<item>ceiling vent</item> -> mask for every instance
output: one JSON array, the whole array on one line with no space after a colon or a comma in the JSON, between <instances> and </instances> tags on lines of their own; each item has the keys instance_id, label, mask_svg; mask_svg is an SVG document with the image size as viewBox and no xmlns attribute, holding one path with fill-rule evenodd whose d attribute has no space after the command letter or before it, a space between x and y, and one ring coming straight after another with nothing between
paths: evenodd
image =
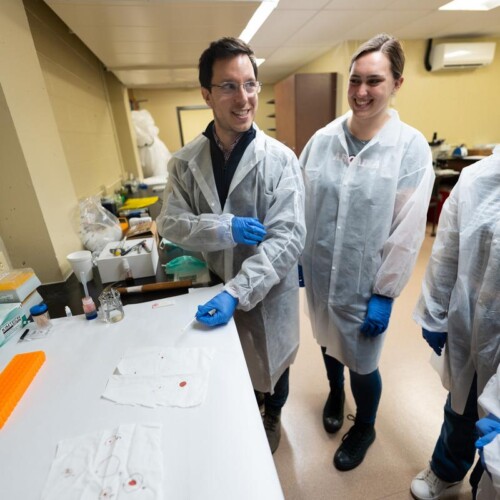
<instances>
[{"instance_id":1,"label":"ceiling vent","mask_svg":"<svg viewBox=\"0 0 500 500\"><path fill-rule=\"evenodd\" d=\"M495 52L495 42L470 42L468 43L446 43L434 45L430 55L430 61L431 71L473 69L485 66L491 64L494 58Z\"/></svg>"}]
</instances>

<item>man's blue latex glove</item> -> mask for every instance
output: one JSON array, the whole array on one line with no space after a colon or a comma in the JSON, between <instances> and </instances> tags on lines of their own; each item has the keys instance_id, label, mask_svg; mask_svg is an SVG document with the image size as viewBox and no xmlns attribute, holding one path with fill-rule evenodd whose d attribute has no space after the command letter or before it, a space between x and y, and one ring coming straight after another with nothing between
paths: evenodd
<instances>
[{"instance_id":1,"label":"man's blue latex glove","mask_svg":"<svg viewBox=\"0 0 500 500\"><path fill-rule=\"evenodd\" d=\"M500 435L500 419L490 413L485 417L476 422L476 427L481 437L476 441L475 445L479 452L479 453L483 467L487 472L486 462L484 461L483 448L494 440L499 433Z\"/></svg>"},{"instance_id":2,"label":"man's blue latex glove","mask_svg":"<svg viewBox=\"0 0 500 500\"><path fill-rule=\"evenodd\" d=\"M435 332L429 331L422 327L422 335L429 345L435 352L439 356L441 355L442 349L445 346L447 338L447 332Z\"/></svg>"},{"instance_id":3,"label":"man's blue latex glove","mask_svg":"<svg viewBox=\"0 0 500 500\"><path fill-rule=\"evenodd\" d=\"M209 301L206 304L198 306L198 310L196 314L196 320L209 326L215 326L225 324L230 320L238 303L238 299L235 298L227 292L223 291L214 297Z\"/></svg>"},{"instance_id":4,"label":"man's blue latex glove","mask_svg":"<svg viewBox=\"0 0 500 500\"><path fill-rule=\"evenodd\" d=\"M367 313L364 322L361 327L361 332L370 337L375 337L383 333L387 328L392 310L393 298L375 294L369 299Z\"/></svg>"},{"instance_id":5,"label":"man's blue latex glove","mask_svg":"<svg viewBox=\"0 0 500 500\"><path fill-rule=\"evenodd\" d=\"M298 277L299 287L305 287L304 279L303 274L303 270L301 265L299 263L298 268Z\"/></svg>"},{"instance_id":6,"label":"man's blue latex glove","mask_svg":"<svg viewBox=\"0 0 500 500\"><path fill-rule=\"evenodd\" d=\"M251 245L256 245L261 242L266 234L265 228L258 219L246 217L233 217L232 222L232 233L234 242Z\"/></svg>"}]
</instances>

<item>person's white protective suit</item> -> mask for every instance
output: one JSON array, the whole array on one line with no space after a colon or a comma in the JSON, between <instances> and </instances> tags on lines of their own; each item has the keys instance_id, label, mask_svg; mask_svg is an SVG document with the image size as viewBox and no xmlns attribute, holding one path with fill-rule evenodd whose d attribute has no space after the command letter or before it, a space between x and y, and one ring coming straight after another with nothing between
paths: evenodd
<instances>
[{"instance_id":1,"label":"person's white protective suit","mask_svg":"<svg viewBox=\"0 0 500 500\"><path fill-rule=\"evenodd\" d=\"M484 470L478 489L477 500L500 500L500 433L493 440L483 448L483 455L489 474ZM478 400L478 402L486 414L491 414L500 419L500 364L496 373L488 382Z\"/></svg>"},{"instance_id":2,"label":"person's white protective suit","mask_svg":"<svg viewBox=\"0 0 500 500\"><path fill-rule=\"evenodd\" d=\"M278 379L295 358L299 343L299 307L297 261L303 248L305 237L303 206L303 183L297 159L292 151L274 139L267 136L254 124L256 136L245 151L235 172L223 211L221 207L213 174L209 140L204 135L200 135L174 155L169 164L169 177L161 213L157 221L160 234L185 249L202 252L209 268L225 282L225 288L240 300L234 316L254 389L272 393ZM232 237L231 223L233 216L254 217L262 222L267 232L265 239L257 246L237 245Z\"/></svg>"},{"instance_id":3,"label":"person's white protective suit","mask_svg":"<svg viewBox=\"0 0 500 500\"><path fill-rule=\"evenodd\" d=\"M440 217L438 231L422 287L422 292L414 313L414 319L424 328L433 332L448 332L444 361L449 371L451 406L455 412L462 414L475 372L477 372L478 395L496 370L500 361L500 160L500 148L496 148L493 155L462 170L458 181L443 206Z\"/></svg>"},{"instance_id":4,"label":"person's white protective suit","mask_svg":"<svg viewBox=\"0 0 500 500\"><path fill-rule=\"evenodd\" d=\"M144 177L166 177L168 169L168 162L172 155L169 153L168 149L159 136L159 130L154 121L150 113L146 110L133 110L131 113L136 135L136 140L140 159L143 170Z\"/></svg>"},{"instance_id":5,"label":"person's white protective suit","mask_svg":"<svg viewBox=\"0 0 500 500\"><path fill-rule=\"evenodd\" d=\"M366 315L368 301L373 293L393 298L398 296L409 279L425 234L427 208L433 185L434 175L430 148L420 132L400 121L398 113L390 109L390 118L376 135L350 163L342 123L349 118L351 111L315 133L300 156L300 163L303 170L306 193L305 209L307 233L306 244L301 260L313 332L318 344L326 347L326 353L361 375L368 374L377 369L385 334L368 338L359 331Z\"/></svg>"}]
</instances>

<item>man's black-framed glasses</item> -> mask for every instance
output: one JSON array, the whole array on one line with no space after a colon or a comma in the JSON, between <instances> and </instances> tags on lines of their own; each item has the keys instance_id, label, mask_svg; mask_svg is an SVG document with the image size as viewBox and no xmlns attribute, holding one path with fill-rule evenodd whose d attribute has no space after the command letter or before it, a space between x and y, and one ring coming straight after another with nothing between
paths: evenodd
<instances>
[{"instance_id":1,"label":"man's black-framed glasses","mask_svg":"<svg viewBox=\"0 0 500 500\"><path fill-rule=\"evenodd\" d=\"M243 87L247 95L250 96L260 93L261 89L262 83L258 81L248 81L241 84L234 82L224 82L220 84L212 84L211 88L215 87L219 89L223 95L235 95L238 91L240 87Z\"/></svg>"}]
</instances>

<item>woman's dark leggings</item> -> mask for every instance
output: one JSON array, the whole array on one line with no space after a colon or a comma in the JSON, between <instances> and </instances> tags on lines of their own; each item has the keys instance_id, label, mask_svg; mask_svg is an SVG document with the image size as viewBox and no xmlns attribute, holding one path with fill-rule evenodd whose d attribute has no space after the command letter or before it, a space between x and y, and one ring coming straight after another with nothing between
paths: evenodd
<instances>
[{"instance_id":1,"label":"woman's dark leggings","mask_svg":"<svg viewBox=\"0 0 500 500\"><path fill-rule=\"evenodd\" d=\"M382 388L382 383L380 373L378 369L366 375L361 375L349 369L351 389L357 407L356 412L356 421L360 423L375 424L377 411L381 396ZM344 365L336 359L326 354L326 347L321 348L331 391L335 392L344 388Z\"/></svg>"}]
</instances>

